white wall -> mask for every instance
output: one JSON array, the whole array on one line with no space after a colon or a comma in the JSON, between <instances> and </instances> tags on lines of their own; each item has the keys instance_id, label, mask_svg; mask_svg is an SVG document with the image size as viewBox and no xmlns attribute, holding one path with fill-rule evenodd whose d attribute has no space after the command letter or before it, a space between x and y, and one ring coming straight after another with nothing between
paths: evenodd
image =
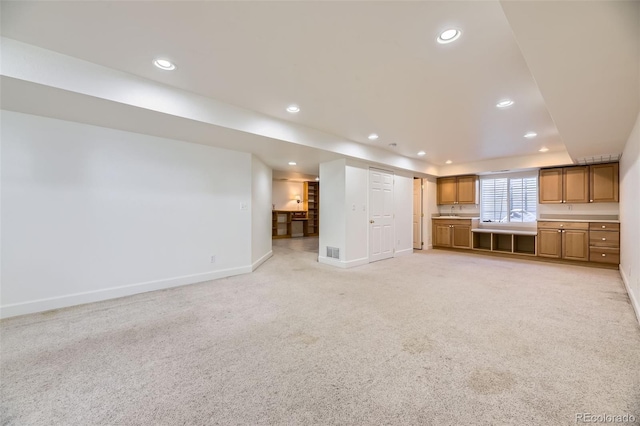
<instances>
[{"instance_id":1,"label":"white wall","mask_svg":"<svg viewBox=\"0 0 640 426\"><path fill-rule=\"evenodd\" d=\"M56 308L222 277L251 271L252 258L251 242L252 236L252 163L250 154L92 126L4 111L2 117L1 217L2 223L2 291L0 303L3 317ZM215 263L211 263L211 255L216 255ZM264 251L262 244L256 255ZM255 233L257 240L265 238Z\"/></svg>"},{"instance_id":2,"label":"white wall","mask_svg":"<svg viewBox=\"0 0 640 426\"><path fill-rule=\"evenodd\" d=\"M620 209L621 231L621 258L620 271L640 323L640 114L639 114L632 132L625 146L620 163Z\"/></svg>"},{"instance_id":3,"label":"white wall","mask_svg":"<svg viewBox=\"0 0 640 426\"><path fill-rule=\"evenodd\" d=\"M319 262L330 264L337 266L342 266L340 261L344 262L345 256L346 234L345 195L345 179L346 159L341 159L330 162L320 163L320 192L319 215L320 230L319 235ZM332 259L326 257L326 248L327 246L340 248L340 260Z\"/></svg>"},{"instance_id":4,"label":"white wall","mask_svg":"<svg viewBox=\"0 0 640 426\"><path fill-rule=\"evenodd\" d=\"M368 176L369 170L365 165L347 164L345 168L345 190L346 226L345 230L346 234L346 253L344 261L350 266L356 266L362 264L368 263L368 238L369 224L368 201Z\"/></svg>"},{"instance_id":5,"label":"white wall","mask_svg":"<svg viewBox=\"0 0 640 426\"><path fill-rule=\"evenodd\" d=\"M303 202L298 203L293 199L296 195L300 196L302 201L304 201L304 186L303 182L277 181L272 181L272 202L275 206L275 210L290 210L295 211L303 209Z\"/></svg>"},{"instance_id":6,"label":"white wall","mask_svg":"<svg viewBox=\"0 0 640 426\"><path fill-rule=\"evenodd\" d=\"M252 232L251 239L251 256L252 270L254 270L272 255L271 221L272 199L271 195L272 187L272 170L267 166L256 156L252 154L251 159L252 174L251 189L252 200L251 203L251 218L252 224L251 228Z\"/></svg>"},{"instance_id":7,"label":"white wall","mask_svg":"<svg viewBox=\"0 0 640 426\"><path fill-rule=\"evenodd\" d=\"M320 180L322 187L320 194L320 221L319 262L346 268L368 263L369 255L369 164L353 160L340 160L320 164ZM413 253L412 229L413 177L396 171L394 188L395 238L395 256ZM340 260L326 258L326 246L340 247Z\"/></svg>"},{"instance_id":8,"label":"white wall","mask_svg":"<svg viewBox=\"0 0 640 426\"><path fill-rule=\"evenodd\" d=\"M435 177L430 177L423 179L423 211L424 215L423 220L423 240L425 244L425 248L429 249L433 248L432 237L432 224L431 219L432 215L438 213L437 196L437 181Z\"/></svg>"}]
</instances>

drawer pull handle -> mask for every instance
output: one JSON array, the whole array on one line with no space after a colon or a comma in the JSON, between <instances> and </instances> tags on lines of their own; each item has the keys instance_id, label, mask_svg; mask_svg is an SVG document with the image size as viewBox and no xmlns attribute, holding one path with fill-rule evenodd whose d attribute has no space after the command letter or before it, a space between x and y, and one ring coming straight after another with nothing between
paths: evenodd
<instances>
[{"instance_id":1,"label":"drawer pull handle","mask_svg":"<svg viewBox=\"0 0 640 426\"><path fill-rule=\"evenodd\" d=\"M602 241L606 241L606 238L602 238Z\"/></svg>"},{"instance_id":2,"label":"drawer pull handle","mask_svg":"<svg viewBox=\"0 0 640 426\"><path fill-rule=\"evenodd\" d=\"M606 257L606 253L605 255L603 252L602 257Z\"/></svg>"}]
</instances>

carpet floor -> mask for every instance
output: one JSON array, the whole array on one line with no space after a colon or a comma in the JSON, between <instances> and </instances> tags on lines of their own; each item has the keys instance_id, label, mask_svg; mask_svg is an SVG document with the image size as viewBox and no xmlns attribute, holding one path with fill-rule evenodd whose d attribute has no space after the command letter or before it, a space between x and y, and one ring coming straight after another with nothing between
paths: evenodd
<instances>
[{"instance_id":1,"label":"carpet floor","mask_svg":"<svg viewBox=\"0 0 640 426\"><path fill-rule=\"evenodd\" d=\"M6 425L308 425L542 425L575 424L578 413L636 416L633 424L640 424L640 331L618 271L433 250L344 270L316 263L316 240L274 242L274 257L250 274L1 321L1 424Z\"/></svg>"}]
</instances>

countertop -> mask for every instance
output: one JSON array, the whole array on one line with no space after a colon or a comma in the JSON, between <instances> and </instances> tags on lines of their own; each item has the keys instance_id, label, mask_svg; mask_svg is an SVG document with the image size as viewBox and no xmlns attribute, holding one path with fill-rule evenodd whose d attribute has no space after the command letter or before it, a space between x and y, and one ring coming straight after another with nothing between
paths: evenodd
<instances>
[{"instance_id":1,"label":"countertop","mask_svg":"<svg viewBox=\"0 0 640 426\"><path fill-rule=\"evenodd\" d=\"M565 219L539 219L538 222L566 222L597 223L620 223L620 221L618 220L614 220L592 219L577 219L567 218Z\"/></svg>"},{"instance_id":2,"label":"countertop","mask_svg":"<svg viewBox=\"0 0 640 426\"><path fill-rule=\"evenodd\" d=\"M448 220L452 219L457 220L478 220L481 218L479 217L474 217L456 216L439 216L435 217L432 217L432 219L437 219Z\"/></svg>"}]
</instances>

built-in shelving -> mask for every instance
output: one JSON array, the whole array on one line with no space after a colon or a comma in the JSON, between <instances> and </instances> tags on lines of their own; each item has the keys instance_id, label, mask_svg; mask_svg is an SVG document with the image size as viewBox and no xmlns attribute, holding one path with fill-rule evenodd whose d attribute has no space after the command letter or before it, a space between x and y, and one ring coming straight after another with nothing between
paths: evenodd
<instances>
[{"instance_id":1,"label":"built-in shelving","mask_svg":"<svg viewBox=\"0 0 640 426\"><path fill-rule=\"evenodd\" d=\"M537 251L537 232L533 231L505 230L477 228L472 230L473 240L472 250L478 250L535 256Z\"/></svg>"}]
</instances>

